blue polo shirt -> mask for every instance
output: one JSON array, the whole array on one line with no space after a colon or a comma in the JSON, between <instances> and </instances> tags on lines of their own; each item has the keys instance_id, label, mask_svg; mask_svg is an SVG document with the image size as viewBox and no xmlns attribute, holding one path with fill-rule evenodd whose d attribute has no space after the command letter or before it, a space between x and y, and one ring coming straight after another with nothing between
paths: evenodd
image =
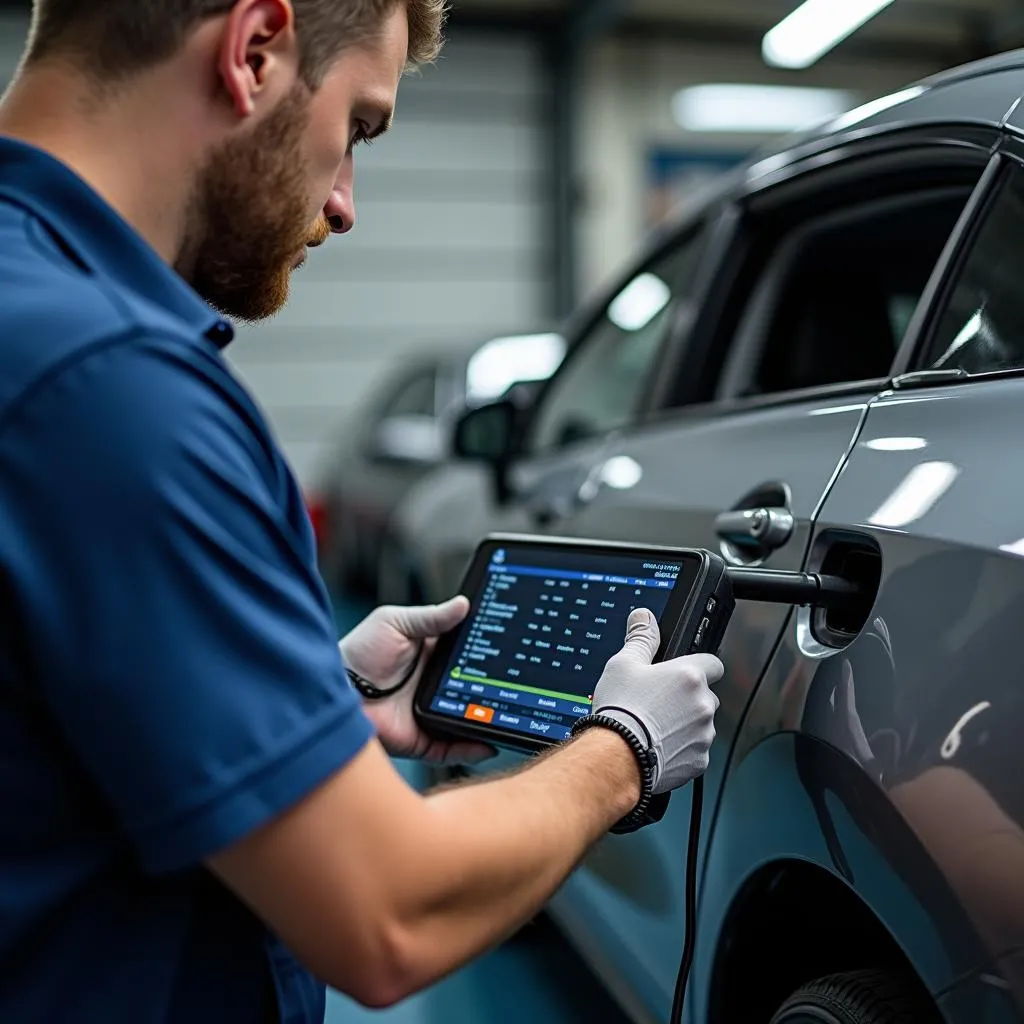
<instances>
[{"instance_id":1,"label":"blue polo shirt","mask_svg":"<svg viewBox=\"0 0 1024 1024\"><path fill-rule=\"evenodd\" d=\"M363 749L372 732L340 663L330 605L315 567L313 538L299 490L252 399L229 371L221 352L233 333L105 202L65 166L32 147L0 138L0 1020L7 1024L311 1024L324 1018L324 990L254 916L201 866L204 859L245 836L313 791Z\"/></svg>"}]
</instances>

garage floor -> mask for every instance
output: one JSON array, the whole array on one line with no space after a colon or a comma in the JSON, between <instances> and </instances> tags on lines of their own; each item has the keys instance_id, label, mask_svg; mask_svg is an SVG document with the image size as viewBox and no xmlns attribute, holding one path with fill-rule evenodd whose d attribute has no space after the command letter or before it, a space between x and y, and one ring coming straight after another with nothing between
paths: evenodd
<instances>
[{"instance_id":1,"label":"garage floor","mask_svg":"<svg viewBox=\"0 0 1024 1024\"><path fill-rule=\"evenodd\" d=\"M546 919L540 918L504 946L426 992L388 1011L369 1011L334 993L329 996L326 1024L527 1024L627 1024L625 1018L613 1007L604 989ZM362 610L351 602L341 601L336 604L337 620L342 633L361 618ZM415 765L401 765L402 771L413 785L419 784Z\"/></svg>"}]
</instances>

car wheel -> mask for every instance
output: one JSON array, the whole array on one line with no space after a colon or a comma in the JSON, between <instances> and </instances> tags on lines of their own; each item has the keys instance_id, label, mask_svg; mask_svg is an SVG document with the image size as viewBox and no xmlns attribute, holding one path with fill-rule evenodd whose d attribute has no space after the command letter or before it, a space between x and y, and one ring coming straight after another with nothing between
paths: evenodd
<instances>
[{"instance_id":1,"label":"car wheel","mask_svg":"<svg viewBox=\"0 0 1024 1024\"><path fill-rule=\"evenodd\" d=\"M771 1024L930 1024L939 1020L936 1008L920 984L914 979L890 971L868 970L829 976L812 982L802 987L788 999L772 1018Z\"/></svg>"}]
</instances>

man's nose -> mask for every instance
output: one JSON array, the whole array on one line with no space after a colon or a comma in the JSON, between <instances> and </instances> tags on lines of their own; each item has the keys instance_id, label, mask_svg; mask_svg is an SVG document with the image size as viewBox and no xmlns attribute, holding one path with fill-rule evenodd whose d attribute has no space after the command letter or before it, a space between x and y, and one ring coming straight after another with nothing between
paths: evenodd
<instances>
[{"instance_id":1,"label":"man's nose","mask_svg":"<svg viewBox=\"0 0 1024 1024\"><path fill-rule=\"evenodd\" d=\"M324 213L333 233L342 234L349 232L354 227L356 216L353 195L350 189L335 188L332 192L324 209Z\"/></svg>"}]
</instances>

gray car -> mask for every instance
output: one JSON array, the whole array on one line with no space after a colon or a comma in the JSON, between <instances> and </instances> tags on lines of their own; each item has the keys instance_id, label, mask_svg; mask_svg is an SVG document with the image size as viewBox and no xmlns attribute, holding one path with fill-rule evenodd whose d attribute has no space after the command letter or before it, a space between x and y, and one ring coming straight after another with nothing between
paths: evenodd
<instances>
[{"instance_id":1,"label":"gray car","mask_svg":"<svg viewBox=\"0 0 1024 1024\"><path fill-rule=\"evenodd\" d=\"M459 415L469 407L513 393L518 394L551 376L564 357L565 341L559 334L547 332L492 338L469 345L438 347L406 359L357 405L337 433L314 485L308 491L307 502L316 533L320 572L334 594L387 602L411 603L419 599L419 593L398 589L408 577L394 566L402 566L386 539L391 513L414 484L450 456L452 428Z\"/></svg>"},{"instance_id":2,"label":"gray car","mask_svg":"<svg viewBox=\"0 0 1024 1024\"><path fill-rule=\"evenodd\" d=\"M940 1021L970 1024L1024 1020L1024 505L1015 480L1024 428L1024 56L1018 52L949 72L847 116L750 164L650 245L633 269L570 326L570 355L526 415L501 402L472 412L458 427L461 462L422 480L397 513L412 567L430 598L452 593L476 541L488 531L531 532L712 548L734 564L829 571L856 580L869 596L861 609L839 615L740 602L722 648L727 670L705 798L696 953L686 1017L695 1024ZM667 1019L684 930L683 885L690 800L678 794L663 822L634 836L608 838L554 898L552 913L637 1022Z\"/></svg>"}]
</instances>

